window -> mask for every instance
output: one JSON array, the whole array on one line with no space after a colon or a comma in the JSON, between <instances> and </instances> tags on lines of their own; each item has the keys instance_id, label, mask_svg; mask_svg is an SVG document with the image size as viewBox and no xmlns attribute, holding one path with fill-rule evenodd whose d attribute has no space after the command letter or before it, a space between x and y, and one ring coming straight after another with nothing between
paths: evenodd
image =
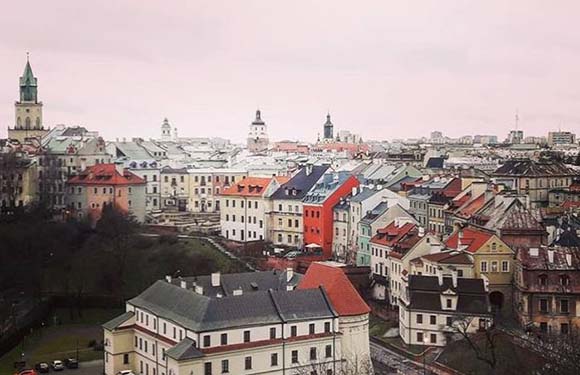
<instances>
[{"instance_id":1,"label":"window","mask_svg":"<svg viewBox=\"0 0 580 375\"><path fill-rule=\"evenodd\" d=\"M328 358L332 357L332 345L326 345L325 348L325 354L326 358Z\"/></svg>"},{"instance_id":2,"label":"window","mask_svg":"<svg viewBox=\"0 0 580 375\"><path fill-rule=\"evenodd\" d=\"M228 338L227 333L223 333L221 334L220 343L222 345L227 345L228 343Z\"/></svg>"},{"instance_id":3,"label":"window","mask_svg":"<svg viewBox=\"0 0 580 375\"><path fill-rule=\"evenodd\" d=\"M502 261L501 271L504 272L509 272L509 261L503 260L505 261Z\"/></svg>"},{"instance_id":4,"label":"window","mask_svg":"<svg viewBox=\"0 0 580 375\"><path fill-rule=\"evenodd\" d=\"M423 343L423 333L421 332L417 332L416 337L418 343Z\"/></svg>"},{"instance_id":5,"label":"window","mask_svg":"<svg viewBox=\"0 0 580 375\"><path fill-rule=\"evenodd\" d=\"M148 341L146 340L144 340L144 351L147 352L148 352Z\"/></svg>"},{"instance_id":6,"label":"window","mask_svg":"<svg viewBox=\"0 0 580 375\"><path fill-rule=\"evenodd\" d=\"M166 327L167 329L166 324L164 321L163 326L163 334L166 334Z\"/></svg>"},{"instance_id":7,"label":"window","mask_svg":"<svg viewBox=\"0 0 580 375\"><path fill-rule=\"evenodd\" d=\"M488 265L487 261L481 261L480 266L480 271L483 272L488 272L488 269L487 265Z\"/></svg>"},{"instance_id":8,"label":"window","mask_svg":"<svg viewBox=\"0 0 580 375\"><path fill-rule=\"evenodd\" d=\"M210 335L206 335L203 337L203 341L204 347L209 347L211 344L211 337Z\"/></svg>"},{"instance_id":9,"label":"window","mask_svg":"<svg viewBox=\"0 0 580 375\"><path fill-rule=\"evenodd\" d=\"M447 300L446 298L446 308L447 308L451 309L452 307L452 300L448 298Z\"/></svg>"},{"instance_id":10,"label":"window","mask_svg":"<svg viewBox=\"0 0 580 375\"><path fill-rule=\"evenodd\" d=\"M212 375L212 363L210 362L208 362L204 364L204 375Z\"/></svg>"},{"instance_id":11,"label":"window","mask_svg":"<svg viewBox=\"0 0 580 375\"><path fill-rule=\"evenodd\" d=\"M539 310L544 313L548 312L548 303L547 299L544 298L539 300Z\"/></svg>"},{"instance_id":12,"label":"window","mask_svg":"<svg viewBox=\"0 0 580 375\"><path fill-rule=\"evenodd\" d=\"M229 360L226 359L221 361L221 365L222 373L229 373Z\"/></svg>"},{"instance_id":13,"label":"window","mask_svg":"<svg viewBox=\"0 0 580 375\"><path fill-rule=\"evenodd\" d=\"M310 323L309 326L309 334L311 335L315 334L315 325L314 323Z\"/></svg>"},{"instance_id":14,"label":"window","mask_svg":"<svg viewBox=\"0 0 580 375\"><path fill-rule=\"evenodd\" d=\"M453 318L451 317L446 317L446 325L449 327L451 327L453 323Z\"/></svg>"},{"instance_id":15,"label":"window","mask_svg":"<svg viewBox=\"0 0 580 375\"><path fill-rule=\"evenodd\" d=\"M437 340L437 335L432 333L431 335L430 333L430 341L432 344L436 344Z\"/></svg>"},{"instance_id":16,"label":"window","mask_svg":"<svg viewBox=\"0 0 580 375\"><path fill-rule=\"evenodd\" d=\"M129 362L129 354L125 353L124 355L123 353L123 364L128 364Z\"/></svg>"},{"instance_id":17,"label":"window","mask_svg":"<svg viewBox=\"0 0 580 375\"><path fill-rule=\"evenodd\" d=\"M541 322L540 325L540 329L542 333L547 333L548 329L548 326L546 322Z\"/></svg>"},{"instance_id":18,"label":"window","mask_svg":"<svg viewBox=\"0 0 580 375\"><path fill-rule=\"evenodd\" d=\"M568 275L562 275L558 278L560 279L560 284L563 286L568 286L570 283L570 279Z\"/></svg>"},{"instance_id":19,"label":"window","mask_svg":"<svg viewBox=\"0 0 580 375\"><path fill-rule=\"evenodd\" d=\"M142 338L139 338L139 349L142 350L143 348L143 342Z\"/></svg>"},{"instance_id":20,"label":"window","mask_svg":"<svg viewBox=\"0 0 580 375\"><path fill-rule=\"evenodd\" d=\"M568 334L569 332L569 324L567 323L561 323L560 326L560 333L563 334Z\"/></svg>"},{"instance_id":21,"label":"window","mask_svg":"<svg viewBox=\"0 0 580 375\"><path fill-rule=\"evenodd\" d=\"M327 333L331 332L331 323L329 322L325 322L324 326L324 330L326 334Z\"/></svg>"},{"instance_id":22,"label":"window","mask_svg":"<svg viewBox=\"0 0 580 375\"><path fill-rule=\"evenodd\" d=\"M423 315L421 314L417 314L416 317L416 323L418 324L422 324L423 322Z\"/></svg>"},{"instance_id":23,"label":"window","mask_svg":"<svg viewBox=\"0 0 580 375\"><path fill-rule=\"evenodd\" d=\"M249 370L252 369L252 358L251 356L247 356L246 358L245 356L245 370Z\"/></svg>"},{"instance_id":24,"label":"window","mask_svg":"<svg viewBox=\"0 0 580 375\"><path fill-rule=\"evenodd\" d=\"M560 312L563 313L569 313L569 300L565 299L561 299L563 300L560 300Z\"/></svg>"},{"instance_id":25,"label":"window","mask_svg":"<svg viewBox=\"0 0 580 375\"><path fill-rule=\"evenodd\" d=\"M298 352L297 350L293 350L291 353L291 363L295 364L298 363Z\"/></svg>"},{"instance_id":26,"label":"window","mask_svg":"<svg viewBox=\"0 0 580 375\"><path fill-rule=\"evenodd\" d=\"M317 358L317 352L316 347L311 347L310 350L310 360L316 360Z\"/></svg>"},{"instance_id":27,"label":"window","mask_svg":"<svg viewBox=\"0 0 580 375\"><path fill-rule=\"evenodd\" d=\"M135 340L134 345L136 347L138 347L138 339L136 336L134 339L134 342Z\"/></svg>"},{"instance_id":28,"label":"window","mask_svg":"<svg viewBox=\"0 0 580 375\"><path fill-rule=\"evenodd\" d=\"M244 331L243 335L243 339L245 343L250 342L250 332L251 331L248 330Z\"/></svg>"},{"instance_id":29,"label":"window","mask_svg":"<svg viewBox=\"0 0 580 375\"><path fill-rule=\"evenodd\" d=\"M290 327L291 331L290 336L293 337L297 336L297 326L294 325Z\"/></svg>"},{"instance_id":30,"label":"window","mask_svg":"<svg viewBox=\"0 0 580 375\"><path fill-rule=\"evenodd\" d=\"M270 329L270 339L275 339L276 337L276 329L277 328L273 327L271 328Z\"/></svg>"},{"instance_id":31,"label":"window","mask_svg":"<svg viewBox=\"0 0 580 375\"><path fill-rule=\"evenodd\" d=\"M278 354L276 353L272 353L271 356L271 366L278 366Z\"/></svg>"},{"instance_id":32,"label":"window","mask_svg":"<svg viewBox=\"0 0 580 375\"><path fill-rule=\"evenodd\" d=\"M435 325L436 323L436 315L430 315L430 323L431 325Z\"/></svg>"},{"instance_id":33,"label":"window","mask_svg":"<svg viewBox=\"0 0 580 375\"><path fill-rule=\"evenodd\" d=\"M538 283L540 286L544 286L547 285L548 278L547 275L543 274L538 276Z\"/></svg>"},{"instance_id":34,"label":"window","mask_svg":"<svg viewBox=\"0 0 580 375\"><path fill-rule=\"evenodd\" d=\"M491 264L491 272L498 272L498 262L496 261L492 261Z\"/></svg>"}]
</instances>

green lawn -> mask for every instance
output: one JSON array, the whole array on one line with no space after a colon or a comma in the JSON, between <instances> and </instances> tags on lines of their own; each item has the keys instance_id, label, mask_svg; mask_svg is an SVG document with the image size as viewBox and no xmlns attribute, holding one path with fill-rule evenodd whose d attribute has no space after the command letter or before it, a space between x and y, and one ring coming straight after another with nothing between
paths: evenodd
<instances>
[{"instance_id":1,"label":"green lawn","mask_svg":"<svg viewBox=\"0 0 580 375\"><path fill-rule=\"evenodd\" d=\"M80 362L102 358L103 352L94 350L88 346L91 340L102 341L102 330L100 325L122 312L120 309L91 309L83 310L82 317L75 316L72 321L68 310L59 309L54 312L61 324L53 325L33 332L29 335L17 346L0 358L0 374L11 374L13 370L13 363L20 360L22 352L29 368L39 362L49 362L55 359L64 359L70 357L76 357L77 347Z\"/></svg>"},{"instance_id":2,"label":"green lawn","mask_svg":"<svg viewBox=\"0 0 580 375\"><path fill-rule=\"evenodd\" d=\"M369 322L369 335L378 338L382 338L387 331L389 329L393 327L395 323L390 321L386 321L371 314Z\"/></svg>"}]
</instances>

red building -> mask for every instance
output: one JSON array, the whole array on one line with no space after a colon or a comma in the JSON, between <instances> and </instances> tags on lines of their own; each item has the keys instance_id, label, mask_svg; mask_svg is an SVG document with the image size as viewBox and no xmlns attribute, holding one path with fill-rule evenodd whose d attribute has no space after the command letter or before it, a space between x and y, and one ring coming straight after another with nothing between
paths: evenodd
<instances>
[{"instance_id":1,"label":"red building","mask_svg":"<svg viewBox=\"0 0 580 375\"><path fill-rule=\"evenodd\" d=\"M304 244L307 248L312 248L317 247L322 248L324 258L330 259L332 252L333 228L333 207L338 203L340 199L345 197L351 192L353 187L358 187L359 181L352 175L346 172L337 172L329 171L322 176L316 184L309 192L303 200L303 222Z\"/></svg>"}]
</instances>

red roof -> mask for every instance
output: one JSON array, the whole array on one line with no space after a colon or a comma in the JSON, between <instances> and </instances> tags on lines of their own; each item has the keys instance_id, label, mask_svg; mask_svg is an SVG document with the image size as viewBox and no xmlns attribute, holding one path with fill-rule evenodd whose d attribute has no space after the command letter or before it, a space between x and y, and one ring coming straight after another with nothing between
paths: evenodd
<instances>
[{"instance_id":1,"label":"red roof","mask_svg":"<svg viewBox=\"0 0 580 375\"><path fill-rule=\"evenodd\" d=\"M395 221L394 221L383 229L379 229L377 234L371 238L371 242L374 243L387 246L392 246L401 240L409 232L416 227L414 223L406 223L403 225L397 227Z\"/></svg>"},{"instance_id":2,"label":"red roof","mask_svg":"<svg viewBox=\"0 0 580 375\"><path fill-rule=\"evenodd\" d=\"M145 180L126 169L123 169L123 174L118 172L115 164L98 164L88 168L76 175L69 178L67 182L69 184L82 185L127 185L146 184Z\"/></svg>"},{"instance_id":3,"label":"red roof","mask_svg":"<svg viewBox=\"0 0 580 375\"><path fill-rule=\"evenodd\" d=\"M298 286L298 289L311 289L323 286L326 293L327 294L334 309L340 316L349 316L366 314L370 312L370 308L361 297L341 268L321 263L315 262L311 263L305 275Z\"/></svg>"},{"instance_id":4,"label":"red roof","mask_svg":"<svg viewBox=\"0 0 580 375\"><path fill-rule=\"evenodd\" d=\"M473 253L480 249L483 245L485 243L490 239L493 234L485 231L475 229L472 227L468 227L456 231L447 239L445 243L448 248L454 249L458 249L458 245L460 233L462 233L461 244L462 246L466 246L466 250Z\"/></svg>"},{"instance_id":5,"label":"red roof","mask_svg":"<svg viewBox=\"0 0 580 375\"><path fill-rule=\"evenodd\" d=\"M465 218L469 218L470 217L478 211L485 203L485 193L482 193L482 194L474 199L465 206L458 211L457 215Z\"/></svg>"},{"instance_id":6,"label":"red roof","mask_svg":"<svg viewBox=\"0 0 580 375\"><path fill-rule=\"evenodd\" d=\"M276 176L278 177L248 177L234 184L227 188L222 191L221 195L239 196L258 197L263 195L266 189L274 179L281 184L287 182L289 179L289 177Z\"/></svg>"},{"instance_id":7,"label":"red roof","mask_svg":"<svg viewBox=\"0 0 580 375\"><path fill-rule=\"evenodd\" d=\"M575 201L567 200L563 202L562 201L561 207L567 209L580 207L580 201Z\"/></svg>"}]
</instances>

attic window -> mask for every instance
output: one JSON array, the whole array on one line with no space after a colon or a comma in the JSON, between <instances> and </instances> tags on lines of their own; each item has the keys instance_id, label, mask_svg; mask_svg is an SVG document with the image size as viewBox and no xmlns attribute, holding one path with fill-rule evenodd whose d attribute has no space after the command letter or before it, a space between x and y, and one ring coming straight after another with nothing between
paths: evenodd
<instances>
[{"instance_id":1,"label":"attic window","mask_svg":"<svg viewBox=\"0 0 580 375\"><path fill-rule=\"evenodd\" d=\"M560 275L560 284L563 286L568 286L570 283L570 279L568 275Z\"/></svg>"},{"instance_id":2,"label":"attic window","mask_svg":"<svg viewBox=\"0 0 580 375\"><path fill-rule=\"evenodd\" d=\"M547 281L548 279L547 275L543 274L538 276L538 284L542 286L543 286L547 285Z\"/></svg>"}]
</instances>

